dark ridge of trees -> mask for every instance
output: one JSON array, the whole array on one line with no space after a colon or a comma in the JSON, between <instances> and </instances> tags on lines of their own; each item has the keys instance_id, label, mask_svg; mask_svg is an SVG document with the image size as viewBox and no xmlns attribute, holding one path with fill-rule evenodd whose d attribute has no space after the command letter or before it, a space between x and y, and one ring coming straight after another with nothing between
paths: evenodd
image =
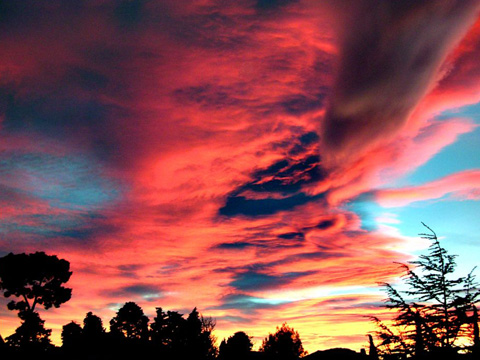
<instances>
[{"instance_id":1,"label":"dark ridge of trees","mask_svg":"<svg viewBox=\"0 0 480 360\"><path fill-rule=\"evenodd\" d=\"M385 306L395 313L393 326L389 327L376 317L372 316L373 321L378 325L377 342L369 335L368 354L364 349L359 353L344 348L332 349L306 354L299 333L285 323L264 339L259 351L252 351L251 337L241 330L223 340L217 350L214 332L216 324L213 318L202 316L195 307L187 316L175 311L165 311L160 307L156 307L156 314L151 323L142 308L134 302L126 302L109 322L110 330L106 332L101 318L91 312L87 313L81 325L73 321L64 325L62 331L62 347L56 347L50 343L51 330L44 328L44 322L36 311L37 304L48 310L52 306L58 307L70 298L71 290L62 286L70 279L69 262L44 253L8 255L0 259L0 288L6 297L16 297L8 305L9 310L17 310L21 323L14 333L3 340L0 335L0 359L51 359L92 360L153 359L166 360L181 359L204 360L297 360L301 358L308 360L398 360L403 359L422 360L447 359L480 360L480 335L477 306L480 301L480 289L473 272L463 277L455 277L455 256L449 254L441 245L434 231L425 225L429 232L420 236L431 241L427 254L410 263L401 265L405 271L404 281L407 290L399 291L389 284L384 284L388 296ZM469 339L471 344L465 344L465 339Z\"/></svg>"}]
</instances>

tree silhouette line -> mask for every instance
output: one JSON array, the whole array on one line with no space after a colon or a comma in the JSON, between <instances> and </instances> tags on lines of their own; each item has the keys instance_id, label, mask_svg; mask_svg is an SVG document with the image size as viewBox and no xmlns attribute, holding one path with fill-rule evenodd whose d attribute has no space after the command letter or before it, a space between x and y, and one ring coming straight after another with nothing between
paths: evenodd
<instances>
[{"instance_id":1,"label":"tree silhouette line","mask_svg":"<svg viewBox=\"0 0 480 360\"><path fill-rule=\"evenodd\" d=\"M110 331L106 331L101 318L91 312L86 314L82 325L72 321L62 327L62 347L53 346L50 340L51 330L45 329L44 322L36 310L40 307L47 309L60 306L71 298L71 289L64 286L72 275L69 262L56 256L38 252L31 254L8 254L0 259L0 289L7 298L13 297L6 307L18 313L21 323L14 333L3 340L0 335L0 358L22 359L120 359L143 358L155 359L234 360L262 359L269 360L294 360L301 357L313 360L344 359L400 360L405 359L427 360L434 359L480 359L480 336L477 305L480 300L480 290L472 271L465 277L453 277L456 267L455 256L449 254L441 245L434 231L424 224L429 232L420 235L431 242L428 253L407 264L400 264L405 272L403 279L407 290L398 290L388 283L383 284L388 295L384 305L395 314L390 326L375 316L370 316L377 326L376 342L369 333L369 351L357 353L347 349L332 349L307 355L298 332L284 323L264 339L258 352L252 351L252 338L242 331L222 340L218 348L213 334L216 324L214 318L202 316L195 307L186 317L176 311L165 311L160 307L156 307L156 315L151 323L141 307L134 302L126 302L109 322Z\"/></svg>"}]
</instances>

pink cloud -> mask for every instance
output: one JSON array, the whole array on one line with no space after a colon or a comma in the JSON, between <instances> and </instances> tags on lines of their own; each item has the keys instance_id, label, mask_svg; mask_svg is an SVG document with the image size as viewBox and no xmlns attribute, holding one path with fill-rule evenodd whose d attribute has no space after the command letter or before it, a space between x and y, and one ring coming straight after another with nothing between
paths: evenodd
<instances>
[{"instance_id":1,"label":"pink cloud","mask_svg":"<svg viewBox=\"0 0 480 360\"><path fill-rule=\"evenodd\" d=\"M377 133L375 127L360 131L357 139L346 139L344 145L315 135L324 120L344 105L358 104L356 99L335 96L334 73L340 54L337 30L342 26L351 33L351 28L335 16L338 10L333 3L296 3L262 12L253 2L216 5L214 1L146 1L138 22L127 26L114 16L115 2L105 1L69 8L41 5L28 22L0 34L5 53L0 69L7 79L0 86L2 118L0 134L0 219L10 225L0 241L1 252L46 250L72 262L72 300L57 310L41 311L47 327L53 327L55 342L60 343L60 327L73 319L80 323L88 310L101 316L106 326L120 304L132 300L140 304L151 318L156 306L186 312L196 306L207 315L218 317L218 334L231 335L234 331L245 330L259 341L283 321L291 321L311 349L339 344L346 339L361 346L368 325L362 317L376 296L362 293L335 303L330 296L311 295L316 288L370 286L396 277L399 271L392 263L410 258L398 246L404 239L361 229L360 216L343 208L348 201L420 166L445 147L476 127L468 120L454 119L438 122L421 105L413 116L415 127L380 112L387 126ZM413 44L422 45L437 41L436 26L446 21L443 32L453 30L436 46L418 81L403 88L413 92L400 97L408 114L437 79L439 66L470 23L469 3L452 12L442 5L431 20L421 23L427 7L414 8L408 17L392 16L404 39L403 48L423 29L427 35ZM455 64L425 101L448 96L454 90L460 105L476 90L476 81L464 82L473 77L478 25L448 60ZM422 197L435 196L449 189L459 195L473 188L474 179L460 174L421 191ZM386 110L397 91L380 78L363 99L368 106L381 97ZM347 163L328 172L323 168L331 153L323 154L317 148L337 148ZM1 303L2 336L10 334L19 323ZM295 293L308 292L310 297L272 304L283 293ZM41 183L53 190L44 197L35 182L45 179L45 168L57 176ZM14 168L19 157L40 159L26 170ZM242 201L246 208L221 212L230 202ZM382 23L387 38L399 34ZM244 309L259 307L254 320ZM84 190L76 199L68 197L80 188ZM328 309L329 314L318 313L318 305ZM406 55L413 57L422 51L414 49ZM386 54L397 49L386 45ZM73 181L83 175L82 185ZM78 164L73 172L67 165ZM417 75L407 69L402 74ZM329 100L333 110L325 110Z\"/></svg>"},{"instance_id":2,"label":"pink cloud","mask_svg":"<svg viewBox=\"0 0 480 360\"><path fill-rule=\"evenodd\" d=\"M449 194L454 197L475 199L478 198L478 192L480 188L480 171L476 170L470 170L453 174L424 185L394 189L379 190L375 192L375 199L381 206L388 207L398 207L405 206L414 202L441 198Z\"/></svg>"}]
</instances>

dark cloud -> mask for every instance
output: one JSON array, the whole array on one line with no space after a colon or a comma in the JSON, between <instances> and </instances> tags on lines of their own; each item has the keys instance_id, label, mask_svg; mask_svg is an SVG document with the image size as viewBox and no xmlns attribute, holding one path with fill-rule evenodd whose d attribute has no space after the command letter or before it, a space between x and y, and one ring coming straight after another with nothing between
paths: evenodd
<instances>
[{"instance_id":1,"label":"dark cloud","mask_svg":"<svg viewBox=\"0 0 480 360\"><path fill-rule=\"evenodd\" d=\"M326 220L322 221L318 224L315 226L319 229L325 230L329 228L330 228L335 225L335 220Z\"/></svg>"},{"instance_id":2,"label":"dark cloud","mask_svg":"<svg viewBox=\"0 0 480 360\"><path fill-rule=\"evenodd\" d=\"M70 84L74 84L84 91L100 91L104 89L108 86L110 80L106 75L94 69L87 68L75 66L67 70L65 77L65 80Z\"/></svg>"},{"instance_id":3,"label":"dark cloud","mask_svg":"<svg viewBox=\"0 0 480 360\"><path fill-rule=\"evenodd\" d=\"M301 253L289 255L274 261L266 262L260 262L238 267L228 267L215 269L214 271L220 273L232 273L235 279L239 276L241 281L243 278L242 274L249 274L255 277L255 274L260 274L258 278L263 279L268 282L270 278L271 283L275 282L276 275L271 279L270 275L262 276L268 273L272 267L283 265L294 264L302 261L303 260L315 260L319 261L332 258L340 258L346 255L339 253L334 253L323 251L314 251L316 252ZM313 274L313 272L306 272L304 273L298 273L299 277ZM290 281L287 274L286 282ZM291 272L290 277L295 277Z\"/></svg>"},{"instance_id":4,"label":"dark cloud","mask_svg":"<svg viewBox=\"0 0 480 360\"><path fill-rule=\"evenodd\" d=\"M110 119L114 114L119 117L125 116L125 112L120 107L105 103L97 98L88 96L84 97L69 89L41 92L26 96L12 86L6 85L0 89L0 111L3 115L2 129L6 132L13 133L21 133L40 134L56 141L74 139L78 142L84 142L92 153L100 159L107 159L113 157L118 151L118 144L112 134ZM86 68L69 68L64 78L69 87L78 87L89 92L101 91L108 83L108 79L99 73Z\"/></svg>"},{"instance_id":5,"label":"dark cloud","mask_svg":"<svg viewBox=\"0 0 480 360\"><path fill-rule=\"evenodd\" d=\"M228 198L226 203L223 207L219 209L219 214L223 216L235 216L242 215L254 217L257 216L271 215L283 211L291 210L296 207L323 198L323 195L309 196L301 193L282 199L248 199L243 196L232 196Z\"/></svg>"},{"instance_id":6,"label":"dark cloud","mask_svg":"<svg viewBox=\"0 0 480 360\"><path fill-rule=\"evenodd\" d=\"M317 96L308 96L301 94L287 96L278 103L284 110L287 114L294 115L300 115L311 112L313 110L317 110L323 108L324 104L323 101L327 94L322 93Z\"/></svg>"},{"instance_id":7,"label":"dark cloud","mask_svg":"<svg viewBox=\"0 0 480 360\"><path fill-rule=\"evenodd\" d=\"M247 106L247 102L242 99L242 95L245 96L244 88L242 92L242 86L229 87L210 84L188 87L175 90L174 94L180 103L186 101L198 104L204 107L221 109L222 107L241 106L239 105Z\"/></svg>"},{"instance_id":8,"label":"dark cloud","mask_svg":"<svg viewBox=\"0 0 480 360\"><path fill-rule=\"evenodd\" d=\"M157 299L163 296L162 290L156 286L145 284L138 284L136 285L132 285L119 288L108 292L108 295L113 297L126 298L134 296L140 296L146 299Z\"/></svg>"},{"instance_id":9,"label":"dark cloud","mask_svg":"<svg viewBox=\"0 0 480 360\"><path fill-rule=\"evenodd\" d=\"M253 248L262 251L262 249L268 249L271 251L289 248L294 248L301 247L303 242L305 239L304 234L300 232L290 232L277 235L267 232L263 232L259 231L243 237L244 241L228 242L221 243L212 247L215 249L238 251L244 250L248 248Z\"/></svg>"},{"instance_id":10,"label":"dark cloud","mask_svg":"<svg viewBox=\"0 0 480 360\"><path fill-rule=\"evenodd\" d=\"M144 267L144 265L138 264L124 264L126 265L121 265L116 268L119 270L120 277L121 276L129 278L136 278L138 277L137 272Z\"/></svg>"},{"instance_id":11,"label":"dark cloud","mask_svg":"<svg viewBox=\"0 0 480 360\"><path fill-rule=\"evenodd\" d=\"M262 10L269 9L273 9L288 5L294 3L298 2L298 0L257 0L256 3L256 7L259 9L264 9Z\"/></svg>"},{"instance_id":12,"label":"dark cloud","mask_svg":"<svg viewBox=\"0 0 480 360\"><path fill-rule=\"evenodd\" d=\"M448 51L476 18L479 3L475 0L454 0L403 1L389 0L380 2L363 1L353 2L352 15L348 19L343 30L339 71L334 90L323 126L322 143L330 161L340 161L349 156L355 157L370 145L391 138L405 123L411 111L428 89Z\"/></svg>"},{"instance_id":13,"label":"dark cloud","mask_svg":"<svg viewBox=\"0 0 480 360\"><path fill-rule=\"evenodd\" d=\"M214 247L218 249L231 250L243 250L249 247L262 247L266 248L268 246L265 244L263 245L246 242L238 241L240 242L226 243L222 243Z\"/></svg>"},{"instance_id":14,"label":"dark cloud","mask_svg":"<svg viewBox=\"0 0 480 360\"><path fill-rule=\"evenodd\" d=\"M326 174L321 167L320 163L320 159L318 155L310 155L298 161L290 160L285 163L285 160L281 160L265 170L261 170L253 175L256 179L239 190L250 190L258 192L276 192L285 194L299 191L303 185L317 182L323 180ZM272 176L272 179L265 181L264 177Z\"/></svg>"},{"instance_id":15,"label":"dark cloud","mask_svg":"<svg viewBox=\"0 0 480 360\"><path fill-rule=\"evenodd\" d=\"M249 97L249 91L248 84L241 81L230 86L218 85L212 83L201 85L181 88L174 91L174 96L178 102L183 103L187 102L198 105L206 109L213 109L220 110L225 107L244 108L248 108L252 111L264 115L278 113L297 116L312 112L320 109L324 107L324 101L327 95L327 89L324 89L320 92L312 92L308 85L304 85L303 93L292 94L281 96L277 99L271 102L261 102Z\"/></svg>"},{"instance_id":16,"label":"dark cloud","mask_svg":"<svg viewBox=\"0 0 480 360\"><path fill-rule=\"evenodd\" d=\"M305 145L310 145L316 143L320 139L317 133L315 132L309 132L300 136L299 139L302 145L307 146Z\"/></svg>"},{"instance_id":17,"label":"dark cloud","mask_svg":"<svg viewBox=\"0 0 480 360\"><path fill-rule=\"evenodd\" d=\"M121 28L132 28L139 24L142 20L142 16L144 12L144 6L147 0L120 0L114 11L115 16L118 23Z\"/></svg>"},{"instance_id":18,"label":"dark cloud","mask_svg":"<svg viewBox=\"0 0 480 360\"><path fill-rule=\"evenodd\" d=\"M215 319L218 321L224 321L234 323L238 323L247 324L251 322L251 319L246 317L236 316L230 316L226 315L228 316L217 316Z\"/></svg>"},{"instance_id":19,"label":"dark cloud","mask_svg":"<svg viewBox=\"0 0 480 360\"><path fill-rule=\"evenodd\" d=\"M314 132L303 133L291 142L280 146L289 146L289 154L293 157L288 157L278 161L265 168L256 170L252 175L253 180L235 189L227 198L225 205L219 209L219 214L223 216L235 216L239 215L252 216L258 216L271 215L281 211L291 210L297 206L323 199L325 194L308 195L301 192L303 186L319 182L326 178L327 172L323 169L319 155L313 153L317 148L318 135ZM262 198L248 198L248 192L263 193Z\"/></svg>"},{"instance_id":20,"label":"dark cloud","mask_svg":"<svg viewBox=\"0 0 480 360\"><path fill-rule=\"evenodd\" d=\"M78 248L84 251L89 250L97 251L101 249L103 236L116 234L120 231L120 227L106 222L101 219L94 220L94 214L47 214L29 214L10 217L0 230L0 233L5 240L11 241L15 241L21 232L24 243L31 244L40 245L44 248L49 248L56 249L58 246L71 249Z\"/></svg>"},{"instance_id":21,"label":"dark cloud","mask_svg":"<svg viewBox=\"0 0 480 360\"><path fill-rule=\"evenodd\" d=\"M271 275L255 271L247 271L245 272L235 274L234 279L229 285L240 291L251 291L274 288L288 284L300 278L317 273L315 271L295 272L284 273L280 275Z\"/></svg>"},{"instance_id":22,"label":"dark cloud","mask_svg":"<svg viewBox=\"0 0 480 360\"><path fill-rule=\"evenodd\" d=\"M280 306L289 302L285 301L280 301L270 300L238 293L225 295L220 301L221 305L213 307L208 308L207 310L220 310L237 309L244 312L244 313L249 314L258 310L270 308Z\"/></svg>"},{"instance_id":23,"label":"dark cloud","mask_svg":"<svg viewBox=\"0 0 480 360\"><path fill-rule=\"evenodd\" d=\"M291 240L303 241L305 238L304 234L300 232L288 232L290 233L286 233L278 235L278 238L282 239Z\"/></svg>"}]
</instances>

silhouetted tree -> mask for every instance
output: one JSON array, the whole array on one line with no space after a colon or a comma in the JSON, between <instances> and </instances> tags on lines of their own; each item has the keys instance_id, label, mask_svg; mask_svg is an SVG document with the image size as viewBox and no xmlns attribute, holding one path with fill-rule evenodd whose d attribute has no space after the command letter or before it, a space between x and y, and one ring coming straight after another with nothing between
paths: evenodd
<instances>
[{"instance_id":1,"label":"silhouetted tree","mask_svg":"<svg viewBox=\"0 0 480 360\"><path fill-rule=\"evenodd\" d=\"M9 310L19 310L19 317L23 313L34 313L37 304L42 305L46 310L53 306L58 308L63 303L69 300L71 296L71 289L61 286L68 281L72 273L68 270L70 265L68 261L61 259L54 255L50 256L42 252L37 252L33 254L16 254L10 253L0 259L0 290L4 290L4 296L8 298L12 295L21 299L18 301L13 300L8 303Z\"/></svg>"},{"instance_id":2,"label":"silhouetted tree","mask_svg":"<svg viewBox=\"0 0 480 360\"><path fill-rule=\"evenodd\" d=\"M158 347L162 347L166 346L167 342L166 340L167 336L167 315L161 307L156 307L156 315L153 320L150 326L151 330L151 340L154 345Z\"/></svg>"},{"instance_id":3,"label":"silhouetted tree","mask_svg":"<svg viewBox=\"0 0 480 360\"><path fill-rule=\"evenodd\" d=\"M237 360L246 359L251 351L253 344L250 338L245 332L241 331L237 332L226 340L222 340L219 350L219 360Z\"/></svg>"},{"instance_id":4,"label":"silhouetted tree","mask_svg":"<svg viewBox=\"0 0 480 360\"><path fill-rule=\"evenodd\" d=\"M126 302L123 307L119 309L115 317L110 320L110 329L112 333L122 335L126 338L132 340L148 340L148 317L144 315L143 310L134 302Z\"/></svg>"},{"instance_id":5,"label":"silhouetted tree","mask_svg":"<svg viewBox=\"0 0 480 360\"><path fill-rule=\"evenodd\" d=\"M214 359L217 353L217 349L215 345L215 339L212 333L216 324L213 319L201 317L196 308L194 308L187 318L185 325L186 345L186 349L187 351L185 356L189 358L199 359Z\"/></svg>"},{"instance_id":6,"label":"silhouetted tree","mask_svg":"<svg viewBox=\"0 0 480 360\"><path fill-rule=\"evenodd\" d=\"M98 338L102 337L105 332L101 318L91 312L88 312L85 317L83 321L83 334L85 338L90 339Z\"/></svg>"},{"instance_id":7,"label":"silhouetted tree","mask_svg":"<svg viewBox=\"0 0 480 360\"><path fill-rule=\"evenodd\" d=\"M402 265L405 271L405 280L408 290L404 291L398 291L388 283L384 284L388 295L386 307L397 311L394 325L402 330L396 333L381 323L379 319L373 318L380 326L379 336L382 340L387 352L408 355L415 354L416 358L422 358L427 351L431 353L439 351L443 354L456 353L455 344L461 336L468 336L464 328L472 323L470 313L474 312L474 305L479 301L480 292L474 278L473 271L465 277L451 278L456 268L455 255L450 255L440 244L434 231L426 225L422 223L431 233L421 234L422 238L432 241L427 255L421 255L417 261L409 262L416 267L412 269L407 265Z\"/></svg>"},{"instance_id":8,"label":"silhouetted tree","mask_svg":"<svg viewBox=\"0 0 480 360\"><path fill-rule=\"evenodd\" d=\"M480 332L478 322L479 322L478 311L476 306L474 304L473 309L473 313L471 319L473 330L473 342L472 353L478 358L480 358Z\"/></svg>"},{"instance_id":9,"label":"silhouetted tree","mask_svg":"<svg viewBox=\"0 0 480 360\"><path fill-rule=\"evenodd\" d=\"M83 349L84 357L88 359L98 359L102 358L101 353L107 346L106 342L107 338L103 324L102 320L99 316L95 315L91 312L88 312L85 317L83 321L82 337L83 341Z\"/></svg>"},{"instance_id":10,"label":"silhouetted tree","mask_svg":"<svg viewBox=\"0 0 480 360\"><path fill-rule=\"evenodd\" d=\"M218 349L215 344L217 339L213 334L214 329L216 325L216 321L211 317L204 317L202 315L200 319L202 324L200 337L202 349L201 354L204 359L213 359L217 357L218 353Z\"/></svg>"},{"instance_id":11,"label":"silhouetted tree","mask_svg":"<svg viewBox=\"0 0 480 360\"><path fill-rule=\"evenodd\" d=\"M61 335L62 339L62 344L63 348L67 349L70 351L77 349L82 345L83 336L83 331L81 326L73 321L63 326Z\"/></svg>"},{"instance_id":12,"label":"silhouetted tree","mask_svg":"<svg viewBox=\"0 0 480 360\"><path fill-rule=\"evenodd\" d=\"M280 328L277 327L275 334L269 334L263 341L260 351L265 353L266 356L271 359L288 360L298 359L300 357L306 355L299 334L294 329L289 327L285 322Z\"/></svg>"},{"instance_id":13,"label":"silhouetted tree","mask_svg":"<svg viewBox=\"0 0 480 360\"><path fill-rule=\"evenodd\" d=\"M369 339L369 356L368 354L369 359L376 360L378 360L378 352L373 340L372 336L370 334L368 335Z\"/></svg>"},{"instance_id":14,"label":"silhouetted tree","mask_svg":"<svg viewBox=\"0 0 480 360\"><path fill-rule=\"evenodd\" d=\"M164 336L162 341L165 346L165 349L168 354L176 354L182 352L186 345L186 335L185 331L186 321L181 313L174 311L167 311L167 315L165 319L166 323L164 327Z\"/></svg>"},{"instance_id":15,"label":"silhouetted tree","mask_svg":"<svg viewBox=\"0 0 480 360\"><path fill-rule=\"evenodd\" d=\"M52 331L44 328L44 320L41 319L38 313L32 311L22 314L22 323L15 331L15 333L6 338L6 343L10 346L14 348L26 350L36 350L34 351L46 350L51 345L49 337Z\"/></svg>"}]
</instances>

